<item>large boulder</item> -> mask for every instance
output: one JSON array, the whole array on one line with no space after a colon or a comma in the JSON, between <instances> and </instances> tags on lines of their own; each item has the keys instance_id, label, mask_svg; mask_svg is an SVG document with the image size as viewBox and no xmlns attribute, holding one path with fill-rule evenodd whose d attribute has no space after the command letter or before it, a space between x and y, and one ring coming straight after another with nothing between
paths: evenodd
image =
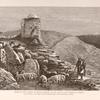
<instances>
[{"instance_id":1,"label":"large boulder","mask_svg":"<svg viewBox=\"0 0 100 100\"><path fill-rule=\"evenodd\" d=\"M18 64L22 63L21 62L20 59L18 55L13 49L10 45L6 45L4 49L5 49L6 53L7 61L5 62L10 63L11 63L15 65Z\"/></svg>"},{"instance_id":2,"label":"large boulder","mask_svg":"<svg viewBox=\"0 0 100 100\"><path fill-rule=\"evenodd\" d=\"M35 60L31 59L26 59L25 65L24 69L25 73L36 73L38 76L40 68L39 65L38 61L34 59Z\"/></svg>"},{"instance_id":3,"label":"large boulder","mask_svg":"<svg viewBox=\"0 0 100 100\"><path fill-rule=\"evenodd\" d=\"M5 70L1 68L0 69L0 89L18 89L19 87L19 86L16 81L13 77L13 75L9 72L8 72Z\"/></svg>"}]
</instances>

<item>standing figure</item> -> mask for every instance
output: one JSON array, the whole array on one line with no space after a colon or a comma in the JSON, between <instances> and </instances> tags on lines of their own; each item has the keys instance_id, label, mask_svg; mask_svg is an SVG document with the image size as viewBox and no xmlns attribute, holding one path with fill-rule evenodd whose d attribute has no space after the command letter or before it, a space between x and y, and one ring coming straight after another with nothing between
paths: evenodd
<instances>
[{"instance_id":1,"label":"standing figure","mask_svg":"<svg viewBox=\"0 0 100 100\"><path fill-rule=\"evenodd\" d=\"M83 58L82 63L80 69L80 74L82 80L84 78L82 77L86 75L86 64L84 59Z\"/></svg>"},{"instance_id":2,"label":"standing figure","mask_svg":"<svg viewBox=\"0 0 100 100\"><path fill-rule=\"evenodd\" d=\"M80 76L81 67L82 63L82 59L80 58L78 58L78 60L76 64L77 74L78 79Z\"/></svg>"}]
</instances>

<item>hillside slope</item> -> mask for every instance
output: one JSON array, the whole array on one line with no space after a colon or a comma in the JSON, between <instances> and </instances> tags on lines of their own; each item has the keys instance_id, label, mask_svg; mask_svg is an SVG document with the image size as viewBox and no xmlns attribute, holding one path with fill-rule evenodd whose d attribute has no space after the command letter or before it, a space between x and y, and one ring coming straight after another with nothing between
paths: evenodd
<instances>
[{"instance_id":1,"label":"hillside slope","mask_svg":"<svg viewBox=\"0 0 100 100\"><path fill-rule=\"evenodd\" d=\"M75 37L68 37L66 38L60 42L55 46L52 48L57 54L58 55L59 55L62 60L65 60L71 62L73 64L75 64L77 60L78 57L81 57L85 59L87 64L87 65L86 69L91 71L92 72L96 74L91 77L99 77L100 79L99 75L100 77L99 72L100 74L100 49L98 49L95 47L80 40L79 38Z\"/></svg>"},{"instance_id":2,"label":"hillside slope","mask_svg":"<svg viewBox=\"0 0 100 100\"><path fill-rule=\"evenodd\" d=\"M42 38L45 43L50 47L48 48L51 48L59 42L63 40L64 38L70 36L63 33L52 31L50 31L42 30L41 33Z\"/></svg>"}]
</instances>

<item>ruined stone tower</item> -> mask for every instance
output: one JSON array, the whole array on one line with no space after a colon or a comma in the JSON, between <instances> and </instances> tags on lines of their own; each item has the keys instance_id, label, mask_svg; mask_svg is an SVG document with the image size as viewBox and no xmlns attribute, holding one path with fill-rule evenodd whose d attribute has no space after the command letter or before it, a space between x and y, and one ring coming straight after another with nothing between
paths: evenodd
<instances>
[{"instance_id":1,"label":"ruined stone tower","mask_svg":"<svg viewBox=\"0 0 100 100\"><path fill-rule=\"evenodd\" d=\"M34 40L32 41L36 40L34 41L38 40L36 41L42 44L43 42L41 37L40 24L40 18L39 18L36 16L30 15L32 16L28 16L28 17L23 19L23 21L21 25L21 37L24 38L30 38Z\"/></svg>"}]
</instances>

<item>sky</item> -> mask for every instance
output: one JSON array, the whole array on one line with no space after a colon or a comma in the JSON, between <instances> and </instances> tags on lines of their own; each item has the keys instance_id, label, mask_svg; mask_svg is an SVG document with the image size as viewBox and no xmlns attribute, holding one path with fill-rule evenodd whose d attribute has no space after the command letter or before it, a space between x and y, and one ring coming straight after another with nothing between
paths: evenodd
<instances>
[{"instance_id":1,"label":"sky","mask_svg":"<svg viewBox=\"0 0 100 100\"><path fill-rule=\"evenodd\" d=\"M30 14L36 15L40 17L41 21L41 29L46 30L56 31L59 32L69 34L75 35L80 34L100 34L100 7L25 7L21 6L23 7L0 7L0 31L3 32L14 30L20 29L20 24L23 18L27 17Z\"/></svg>"}]
</instances>

